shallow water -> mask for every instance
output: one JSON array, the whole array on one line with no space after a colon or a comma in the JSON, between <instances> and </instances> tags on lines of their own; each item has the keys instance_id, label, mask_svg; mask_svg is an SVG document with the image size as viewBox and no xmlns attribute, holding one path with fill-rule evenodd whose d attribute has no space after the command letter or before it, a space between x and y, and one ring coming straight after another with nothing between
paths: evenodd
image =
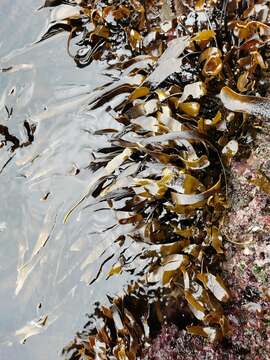
<instances>
[{"instance_id":1,"label":"shallow water","mask_svg":"<svg viewBox=\"0 0 270 360\"><path fill-rule=\"evenodd\" d=\"M109 236L101 230L115 223L115 215L110 211L94 212L93 207L77 211L66 225L62 224L64 215L85 190L91 176L88 166L91 159L91 149L97 145L91 132L102 127L108 127L112 120L104 110L87 111L86 106L92 90L107 81L101 74L104 65L94 62L85 69L78 69L66 51L67 34L61 34L41 43L35 44L48 25L49 19L56 16L55 12L47 9L35 11L41 4L37 0L15 1L2 0L0 6L0 68L4 69L13 66L13 71L0 72L0 124L8 127L9 133L17 137L21 144L29 141L24 121L36 127L33 142L12 152L10 141L0 149L0 242L1 246L0 261L0 359L55 359L59 357L62 349L83 326L86 321L85 314L91 310L94 302L105 299L105 294L112 294L121 288L125 279L120 277L116 281L106 281L106 276L102 276L95 284L88 286L89 282L93 279L103 261L116 252L113 242L117 236L118 228L111 230ZM115 261L113 257L104 267L105 275ZM14 111L8 119L6 107ZM35 335L30 337L22 344L28 335ZM104 138L100 136L99 141L104 142Z\"/></svg>"}]
</instances>

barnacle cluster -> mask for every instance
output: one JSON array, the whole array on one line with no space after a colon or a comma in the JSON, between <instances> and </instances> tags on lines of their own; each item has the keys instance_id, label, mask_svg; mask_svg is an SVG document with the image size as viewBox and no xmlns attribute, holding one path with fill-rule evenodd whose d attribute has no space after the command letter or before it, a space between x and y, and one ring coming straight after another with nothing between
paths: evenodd
<instances>
[{"instance_id":1,"label":"barnacle cluster","mask_svg":"<svg viewBox=\"0 0 270 360\"><path fill-rule=\"evenodd\" d=\"M78 66L85 66L94 60L106 60L110 81L105 87L97 89L89 104L92 110L103 106L123 129L101 129L97 134L107 135L110 145L96 150L90 166L93 172L89 186L81 198L66 215L65 222L87 197L94 198L116 211L121 225L133 224L128 236L135 242L143 244L141 253L135 254L136 262L147 259L146 265L120 297L110 299L111 307L98 306L87 327L63 352L71 359L138 359L142 357L144 346L158 330L163 322L178 319L178 325L192 334L204 336L214 342L229 334L229 325L221 305L230 300L230 294L220 275L220 263L223 257L222 237L219 230L223 215L227 205L226 182L227 169L231 160L250 139L250 128L254 122L270 117L270 100L266 97L269 85L265 79L268 72L270 31L268 1L223 0L169 1L139 0L121 1L81 0L68 3L78 9L78 13L51 25L42 40L62 30L69 30L69 50ZM130 270L131 264L121 257L112 268L109 277ZM124 236L118 239L120 247L126 242ZM54 1L48 1L46 6L54 6ZM119 93L126 95L117 101ZM173 307L175 316L170 315Z\"/></svg>"}]
</instances>

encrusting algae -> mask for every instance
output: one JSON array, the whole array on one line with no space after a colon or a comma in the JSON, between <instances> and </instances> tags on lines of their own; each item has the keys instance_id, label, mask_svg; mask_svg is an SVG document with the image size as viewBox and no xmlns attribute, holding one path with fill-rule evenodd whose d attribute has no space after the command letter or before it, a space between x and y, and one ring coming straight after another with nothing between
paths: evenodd
<instances>
[{"instance_id":1,"label":"encrusting algae","mask_svg":"<svg viewBox=\"0 0 270 360\"><path fill-rule=\"evenodd\" d=\"M256 116L265 119L270 118L270 100L266 97L268 85L265 80L269 65L269 46L270 34L268 1L220 1L216 0L178 1L133 0L129 1L47 1L44 6L67 4L74 9L73 15L53 22L41 41L61 31L69 31L68 51L79 67L87 66L94 60L106 61L109 81L104 87L97 89L89 99L90 109L102 107L121 125L121 130L111 129L99 130L95 136L106 135L109 145L96 150L90 167L93 172L89 186L66 215L65 223L86 200L103 203L116 212L121 226L130 225L128 235L115 239L119 244L119 260L110 270L108 278L128 271L137 276L119 297L110 298L111 307L98 305L87 326L63 352L68 359L107 359L130 360L143 358L150 340L160 330L162 323L173 323L190 334L199 335L215 342L230 335L230 325L224 313L222 304L230 301L230 292L221 277L220 264L224 258L222 237L219 230L227 205L226 174L233 157L240 154ZM128 237L141 245L141 252L128 259L123 256L121 249ZM269 179L259 176L260 187L269 188ZM140 261L143 266L136 269Z\"/></svg>"}]
</instances>

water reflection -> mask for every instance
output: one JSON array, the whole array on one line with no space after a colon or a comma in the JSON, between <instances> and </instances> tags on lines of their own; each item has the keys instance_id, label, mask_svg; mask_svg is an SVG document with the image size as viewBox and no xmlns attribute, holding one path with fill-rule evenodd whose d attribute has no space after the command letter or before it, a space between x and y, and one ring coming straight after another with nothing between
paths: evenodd
<instances>
[{"instance_id":1,"label":"water reflection","mask_svg":"<svg viewBox=\"0 0 270 360\"><path fill-rule=\"evenodd\" d=\"M46 9L36 15L37 2L33 0L24 2L3 0L1 4L1 19L0 68L6 70L0 73L0 124L8 130L16 144L0 134L2 145L0 149L0 200L0 241L2 249L0 256L1 300L0 355L2 359L54 359L78 329L82 328L85 321L84 314L93 308L94 302L104 299L104 294L121 289L125 278L120 279L116 285L105 281L105 275L89 288L88 284L94 279L103 261L111 257L104 267L104 275L116 260L111 256L115 253L117 245L112 243L119 234L119 228L112 229L109 236L101 230L115 224L113 213L106 211L94 213L94 208L76 212L67 226L63 226L63 216L87 186L90 174L88 167L91 157L91 151L96 145L92 132L100 128L100 118L104 127L109 126L112 117L101 110L89 113L85 107L92 90L108 80L101 74L103 65L94 62L87 69L76 69L73 60L66 55L66 35L62 34L45 42L33 45L34 41L39 38L50 16L60 16ZM98 141L107 141L102 137Z\"/></svg>"}]
</instances>

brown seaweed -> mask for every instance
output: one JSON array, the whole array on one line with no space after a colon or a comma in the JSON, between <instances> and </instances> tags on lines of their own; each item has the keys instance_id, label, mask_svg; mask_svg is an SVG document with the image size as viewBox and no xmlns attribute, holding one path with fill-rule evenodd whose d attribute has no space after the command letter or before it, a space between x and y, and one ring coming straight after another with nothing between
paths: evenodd
<instances>
[{"instance_id":1,"label":"brown seaweed","mask_svg":"<svg viewBox=\"0 0 270 360\"><path fill-rule=\"evenodd\" d=\"M95 134L106 134L109 146L94 151L94 159L89 166L93 173L88 187L66 215L64 222L88 199L87 207L99 203L113 209L117 213L119 225L127 227L128 236L135 242L141 244L141 251L127 261L122 253L126 238L119 239L119 258L107 275L107 279L131 272L136 275L136 281L130 284L118 297L110 298L110 307L99 305L89 324L63 352L70 359L138 359L144 357L144 346L159 330L163 322L175 322L171 307L163 304L173 304L182 320L176 324L191 334L204 336L214 343L229 335L230 329L222 304L230 301L230 292L221 278L219 264L223 254L223 240L219 230L226 207L226 170L247 135L254 115L269 118L270 107L261 85L269 62L267 52L270 34L269 27L261 12L256 13L253 2L249 7L246 1L186 1L181 8L178 1L171 1L171 8L162 1L142 1L136 0L115 2L83 0L79 2L80 15L52 25L42 40L63 29L70 32L69 45L74 38L78 39L74 59L78 66L86 66L94 59L108 61L107 73L112 82L97 91L89 102L89 108L94 109L106 106L112 113L116 122L122 124L122 130L102 129ZM270 181L259 174L252 182L268 193ZM127 95L118 105L111 107L110 100L120 94ZM195 11L208 16L204 19L188 17ZM56 2L46 2L44 6L56 6ZM142 263L143 271L135 270Z\"/></svg>"}]
</instances>

